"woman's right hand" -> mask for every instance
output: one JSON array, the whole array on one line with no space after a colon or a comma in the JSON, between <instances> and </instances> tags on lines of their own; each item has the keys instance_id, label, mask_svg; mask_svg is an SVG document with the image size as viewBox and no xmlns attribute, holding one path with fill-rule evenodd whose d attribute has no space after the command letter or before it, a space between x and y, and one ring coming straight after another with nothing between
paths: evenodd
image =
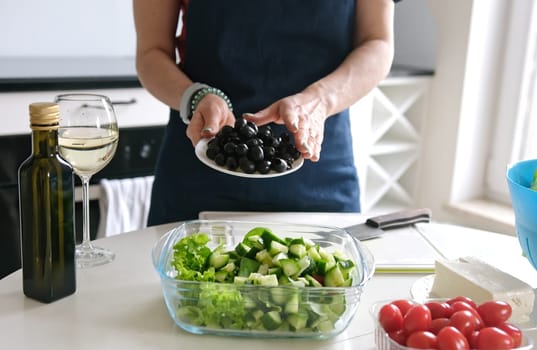
<instances>
[{"instance_id":1,"label":"woman's right hand","mask_svg":"<svg viewBox=\"0 0 537 350\"><path fill-rule=\"evenodd\" d=\"M193 113L191 120L186 132L194 147L203 138L209 138L215 136L222 127L226 125L234 126L235 118L224 99L214 94L208 94L201 99Z\"/></svg>"}]
</instances>

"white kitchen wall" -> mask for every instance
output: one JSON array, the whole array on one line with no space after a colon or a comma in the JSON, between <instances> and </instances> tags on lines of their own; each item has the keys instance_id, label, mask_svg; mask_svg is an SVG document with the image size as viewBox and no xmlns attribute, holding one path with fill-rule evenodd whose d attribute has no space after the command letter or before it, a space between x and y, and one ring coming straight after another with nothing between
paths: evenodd
<instances>
[{"instance_id":1,"label":"white kitchen wall","mask_svg":"<svg viewBox=\"0 0 537 350\"><path fill-rule=\"evenodd\" d=\"M72 0L0 0L0 57L82 56L134 56L135 36L132 14L132 0L95 0L87 2ZM395 31L396 41L395 63L423 68L434 68L436 30L427 0L404 0L396 5Z\"/></svg>"},{"instance_id":2,"label":"white kitchen wall","mask_svg":"<svg viewBox=\"0 0 537 350\"><path fill-rule=\"evenodd\" d=\"M132 2L128 0L98 0L88 1L66 0L0 0L0 57L43 57L58 56L67 57L110 56L117 57L134 55L135 37L132 15Z\"/></svg>"},{"instance_id":3,"label":"white kitchen wall","mask_svg":"<svg viewBox=\"0 0 537 350\"><path fill-rule=\"evenodd\" d=\"M403 0L396 5L395 10L395 21L394 25L395 39L395 63L406 66L430 69L434 70L436 58L437 40L437 26L433 17L429 2L426 0Z\"/></svg>"}]
</instances>

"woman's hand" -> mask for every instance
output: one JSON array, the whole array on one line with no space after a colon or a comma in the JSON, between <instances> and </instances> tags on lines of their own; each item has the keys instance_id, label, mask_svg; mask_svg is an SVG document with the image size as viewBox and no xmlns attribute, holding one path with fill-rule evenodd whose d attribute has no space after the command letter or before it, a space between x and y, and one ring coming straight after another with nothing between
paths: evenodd
<instances>
[{"instance_id":1,"label":"woman's hand","mask_svg":"<svg viewBox=\"0 0 537 350\"><path fill-rule=\"evenodd\" d=\"M233 126L235 122L235 117L225 101L220 97L214 94L208 94L201 99L193 113L191 120L186 132L188 137L194 146L203 138L213 137L224 125L228 125Z\"/></svg>"},{"instance_id":2,"label":"woman's hand","mask_svg":"<svg viewBox=\"0 0 537 350\"><path fill-rule=\"evenodd\" d=\"M327 117L327 108L324 102L319 98L314 97L310 94L304 92L286 97L277 101L268 107L254 114L244 114L245 119L252 121L258 125L263 125L272 122L279 124L284 124L293 135L296 147L301 153L304 158L315 162L319 160L324 133L324 124Z\"/></svg>"}]
</instances>

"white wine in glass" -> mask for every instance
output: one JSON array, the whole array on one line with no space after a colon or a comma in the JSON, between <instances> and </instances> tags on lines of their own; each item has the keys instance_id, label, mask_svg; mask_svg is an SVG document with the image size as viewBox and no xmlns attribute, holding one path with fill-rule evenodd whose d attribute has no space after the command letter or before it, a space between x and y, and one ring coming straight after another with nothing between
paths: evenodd
<instances>
[{"instance_id":1,"label":"white wine in glass","mask_svg":"<svg viewBox=\"0 0 537 350\"><path fill-rule=\"evenodd\" d=\"M83 197L83 235L82 243L76 247L76 263L78 268L86 268L105 264L112 261L115 257L115 253L109 250L92 245L90 234L89 199L89 185L91 176L101 170L108 164L115 154L119 138L119 132L116 115L111 102L107 96L92 94L63 94L56 97L56 102L60 108L60 119L59 138L60 154L71 164L76 174L81 178Z\"/></svg>"}]
</instances>

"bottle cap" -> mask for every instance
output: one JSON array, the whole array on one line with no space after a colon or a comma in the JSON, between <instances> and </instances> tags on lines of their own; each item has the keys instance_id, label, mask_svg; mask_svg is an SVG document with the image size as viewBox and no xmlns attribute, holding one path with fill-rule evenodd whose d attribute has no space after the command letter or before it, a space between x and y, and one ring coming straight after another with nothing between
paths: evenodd
<instances>
[{"instance_id":1,"label":"bottle cap","mask_svg":"<svg viewBox=\"0 0 537 350\"><path fill-rule=\"evenodd\" d=\"M59 118L60 113L58 104L51 102L36 102L29 105L30 120L31 128L35 130L56 129L58 128L59 121L60 117Z\"/></svg>"}]
</instances>

